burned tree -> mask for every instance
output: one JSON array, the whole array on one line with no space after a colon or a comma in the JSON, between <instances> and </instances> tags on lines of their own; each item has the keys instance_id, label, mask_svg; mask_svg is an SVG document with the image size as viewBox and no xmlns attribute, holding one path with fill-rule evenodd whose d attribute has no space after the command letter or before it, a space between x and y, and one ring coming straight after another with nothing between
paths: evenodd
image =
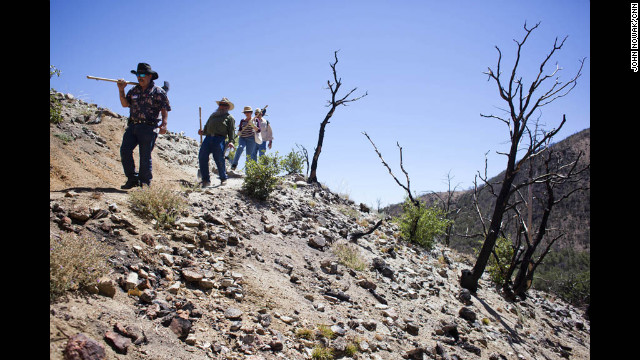
<instances>
[{"instance_id":1,"label":"burned tree","mask_svg":"<svg viewBox=\"0 0 640 360\"><path fill-rule=\"evenodd\" d=\"M540 131L541 137L536 136L537 130L530 130L529 119L535 111L559 98L566 96L576 85L584 63L584 58L580 62L580 66L575 76L566 83L561 82L558 77L545 91L541 86L549 84L547 80L554 78L561 69L557 66L551 74L545 74L544 67L557 50L561 49L564 44L566 37L559 43L557 37L552 48L541 64L536 78L526 91L522 78L516 76L520 59L521 50L531 33L538 27L539 23L529 29L525 22L524 27L526 34L521 42L514 40L517 45L517 54L506 89L503 83L501 67L502 54L497 45L498 57L496 72L489 68L487 74L489 80L494 80L497 84L499 96L508 104L508 116L502 117L494 115L481 115L482 117L496 119L506 124L510 134L510 144L509 153L499 153L507 157L507 164L500 188L497 194L493 213L485 239L475 264L472 270L464 270L461 275L460 282L461 286L473 292L477 290L478 282L485 269L502 228L503 217L509 206L509 200L516 190L513 186L515 179L521 168L532 156L536 156L544 147L558 132L567 121L564 115L558 127L549 131ZM524 139L526 144L522 156L517 160ZM538 98L533 97L539 91L544 91Z\"/></svg>"},{"instance_id":2,"label":"burned tree","mask_svg":"<svg viewBox=\"0 0 640 360\"><path fill-rule=\"evenodd\" d=\"M361 133L366 136L369 141L372 145L376 153L380 159L383 165L386 167L390 174L399 186L405 190L410 201L416 206L420 206L420 201L412 196L410 188L410 180L408 174L404 168L403 163L403 159L402 148L397 141L397 146L399 150L400 160L400 167L406 178L407 185L402 184L396 177L393 173L391 169L384 159L374 143L366 132Z\"/></svg>"},{"instance_id":3,"label":"burned tree","mask_svg":"<svg viewBox=\"0 0 640 360\"><path fill-rule=\"evenodd\" d=\"M581 178L582 174L589 170L591 164L581 165L580 160L584 153L579 153L573 161L567 161L554 153L553 148L547 147L543 154L539 155L540 159L533 158L529 165L529 178L514 188L516 194L510 207L515 214L513 217L516 236L513 257L506 272L503 289L508 296L517 296L524 297L525 293L531 286L535 270L542 262L554 243L565 234L561 232L555 234L544 242L549 233L548 224L553 207L579 191L588 190L588 187L577 185ZM534 198L538 203L538 207L542 210L542 214L534 222ZM533 169L535 160L543 162L541 173L535 174ZM521 191L526 188L528 189L526 197ZM515 272L515 279L511 280ZM540 186L540 190L535 189ZM526 209L526 219L524 214Z\"/></svg>"},{"instance_id":4,"label":"burned tree","mask_svg":"<svg viewBox=\"0 0 640 360\"><path fill-rule=\"evenodd\" d=\"M318 164L318 160L321 152L324 138L325 128L336 109L339 105L347 106L348 103L356 101L368 95L367 91L363 96L348 99L357 88L354 88L343 97L338 99L337 94L340 87L342 85L341 78L338 78L336 70L336 66L338 62L337 51L335 51L334 54L335 62L330 65L332 69L334 82L332 84L331 79L327 81L329 89L331 93L331 100L329 100L327 107L331 107L330 108L324 119L321 123L319 132L318 141L312 160L311 169L311 173L308 179L308 183L318 183L316 171Z\"/></svg>"},{"instance_id":5,"label":"burned tree","mask_svg":"<svg viewBox=\"0 0 640 360\"><path fill-rule=\"evenodd\" d=\"M452 221L445 218L447 214L434 208L427 208L423 202L411 193L409 176L406 170L404 169L402 148L398 142L396 143L398 147L400 156L400 167L406 178L406 185L400 182L384 159L374 143L366 132L363 132L372 145L374 150L397 184L407 192L407 199L403 205L403 214L400 220L400 225L401 231L409 240L427 248L432 248L433 239L436 235L445 233Z\"/></svg>"},{"instance_id":6,"label":"burned tree","mask_svg":"<svg viewBox=\"0 0 640 360\"><path fill-rule=\"evenodd\" d=\"M585 180L590 164L582 158L585 154L581 151L576 154L571 151L563 150L558 151L547 143L541 151L530 157L528 162L522 166L522 170L513 184L504 215L499 237L506 239L510 244L511 252L507 257L503 256L494 248L491 253L496 264L492 270L500 272L492 275L492 279L504 292L507 298L523 297L532 284L535 272L553 246L565 233L559 228L550 228L552 209L578 192L589 190ZM489 196L497 197L501 184L489 182L485 168L484 176L478 174L474 180L473 205L482 226L482 235L486 238L488 234L479 199ZM484 182L483 186L478 186L478 177Z\"/></svg>"},{"instance_id":7,"label":"burned tree","mask_svg":"<svg viewBox=\"0 0 640 360\"><path fill-rule=\"evenodd\" d=\"M365 135L374 148L374 150L380 159L382 163L387 169L392 177L400 187L406 191L408 198L411 204L418 209L421 209L423 205L418 199L413 197L411 193L410 186L410 180L408 174L404 168L403 163L402 148L398 142L396 143L399 150L400 160L400 167L402 171L405 175L407 184L405 185L401 183L393 173L391 169L384 159L374 143L366 132L361 133ZM414 217L411 226L409 230L409 239L415 237L418 225L419 217Z\"/></svg>"}]
</instances>

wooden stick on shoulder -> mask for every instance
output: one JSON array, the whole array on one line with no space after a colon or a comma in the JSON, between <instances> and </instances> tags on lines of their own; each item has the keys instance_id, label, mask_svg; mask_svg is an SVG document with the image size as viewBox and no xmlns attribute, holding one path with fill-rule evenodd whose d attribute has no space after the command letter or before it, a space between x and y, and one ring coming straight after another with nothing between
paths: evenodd
<instances>
[{"instance_id":1,"label":"wooden stick on shoulder","mask_svg":"<svg viewBox=\"0 0 640 360\"><path fill-rule=\"evenodd\" d=\"M99 77L89 76L88 74L87 78L90 79L98 80L103 81L118 82L118 80L114 79L105 78ZM126 82L127 84L132 85L140 85L136 82Z\"/></svg>"}]
</instances>

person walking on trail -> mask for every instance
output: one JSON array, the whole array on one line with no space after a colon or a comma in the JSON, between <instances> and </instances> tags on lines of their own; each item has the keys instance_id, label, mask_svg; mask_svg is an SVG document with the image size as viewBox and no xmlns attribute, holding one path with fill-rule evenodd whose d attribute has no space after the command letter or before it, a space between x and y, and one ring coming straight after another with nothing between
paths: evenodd
<instances>
[{"instance_id":1,"label":"person walking on trail","mask_svg":"<svg viewBox=\"0 0 640 360\"><path fill-rule=\"evenodd\" d=\"M239 136L238 149L237 149L231 166L231 170L235 170L243 151L246 146L246 160L250 158L257 162L256 149L256 143L254 137L254 133L260 132L260 128L256 124L252 117L253 111L250 106L245 106L243 112L246 118L240 121L239 128Z\"/></svg>"},{"instance_id":2,"label":"person walking on trail","mask_svg":"<svg viewBox=\"0 0 640 360\"><path fill-rule=\"evenodd\" d=\"M131 70L131 73L136 75L139 84L130 89L125 95L124 89L128 83L123 79L118 79L117 83L121 105L130 109L130 114L120 149L121 162L127 181L121 188L126 189L145 185L150 186L152 178L152 163L151 154L158 134L165 134L167 130L168 111L172 110L165 90L155 85L154 80L158 78L158 73L152 70L151 66L146 63L139 63L136 70ZM133 152L137 145L139 149L139 173L136 173ZM162 121L159 127L157 121ZM158 128L158 133L154 130Z\"/></svg>"},{"instance_id":3,"label":"person walking on trail","mask_svg":"<svg viewBox=\"0 0 640 360\"><path fill-rule=\"evenodd\" d=\"M267 145L270 150L272 148L273 134L271 126L269 121L263 118L264 114L263 110L258 107L255 111L256 122L261 130L261 134L263 142L259 145L257 145L257 158L266 154ZM266 144L268 140L268 145Z\"/></svg>"},{"instance_id":4,"label":"person walking on trail","mask_svg":"<svg viewBox=\"0 0 640 360\"><path fill-rule=\"evenodd\" d=\"M221 181L221 185L225 185L228 178L226 171L224 153L226 147L232 148L235 140L235 118L228 112L234 108L234 104L224 97L220 101L216 101L218 107L216 111L211 114L203 129L199 129L198 134L205 136L200 148L198 157L200 170L202 178L202 188L210 186L209 155L213 153L213 158L218 170L218 174Z\"/></svg>"}]
</instances>

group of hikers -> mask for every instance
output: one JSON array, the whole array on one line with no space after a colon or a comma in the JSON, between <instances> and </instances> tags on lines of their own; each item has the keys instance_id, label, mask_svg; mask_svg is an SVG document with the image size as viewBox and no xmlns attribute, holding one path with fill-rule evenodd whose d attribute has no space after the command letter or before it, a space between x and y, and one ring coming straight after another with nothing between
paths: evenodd
<instances>
[{"instance_id":1,"label":"group of hikers","mask_svg":"<svg viewBox=\"0 0 640 360\"><path fill-rule=\"evenodd\" d=\"M124 90L128 82L120 78L117 83L121 105L130 109L130 115L120 149L121 162L127 181L121 188L128 189L139 186L150 186L152 178L152 165L151 154L158 134L166 134L168 113L171 109L166 90L155 85L154 81L159 75L146 63L139 63L136 70L130 71L137 76L138 84L125 94ZM228 178L225 161L225 149L235 147L234 143L236 138L235 119L229 112L234 109L234 104L225 97L216 102L219 107L211 114L203 128L199 129L198 134L206 136L201 144L198 156L202 187L209 187L211 183L209 167L209 156L212 155L217 168L221 185L225 185ZM263 118L267 108L254 110L249 106L245 106L243 110L245 118L241 120L238 129L238 147L231 162L231 171L235 171L242 154L246 148L246 158L255 161L272 147L273 135L270 123ZM138 145L140 159L139 172L135 171L133 151Z\"/></svg>"}]
</instances>

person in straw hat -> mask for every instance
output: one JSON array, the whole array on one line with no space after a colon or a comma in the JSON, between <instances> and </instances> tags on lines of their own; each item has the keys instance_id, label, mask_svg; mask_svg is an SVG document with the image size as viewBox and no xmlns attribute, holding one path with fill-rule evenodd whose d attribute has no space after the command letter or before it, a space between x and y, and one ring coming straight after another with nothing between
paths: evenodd
<instances>
[{"instance_id":1,"label":"person in straw hat","mask_svg":"<svg viewBox=\"0 0 640 360\"><path fill-rule=\"evenodd\" d=\"M164 89L155 85L153 80L158 79L158 73L152 70L150 65L146 63L139 63L136 70L130 71L137 76L138 84L125 94L124 90L127 84L124 79L119 79L117 83L121 105L130 109L130 114L127 128L124 133L120 149L121 161L127 181L121 188L130 189L136 186L150 185L152 177L152 164L151 153L158 135L155 131L156 127L161 135L166 133L168 113L171 109L167 95ZM139 174L135 172L135 165L132 151L138 146L140 161ZM161 123L158 127L159 115L161 115Z\"/></svg>"},{"instance_id":2,"label":"person in straw hat","mask_svg":"<svg viewBox=\"0 0 640 360\"><path fill-rule=\"evenodd\" d=\"M202 188L210 186L209 155L213 153L213 158L218 170L218 174L221 181L221 185L225 185L228 178L226 171L224 153L226 147L232 147L235 140L235 118L228 112L234 108L234 104L225 97L216 102L218 106L217 110L210 115L203 129L198 130L198 135L206 135L200 147L198 158L200 170L202 178Z\"/></svg>"},{"instance_id":3,"label":"person in straw hat","mask_svg":"<svg viewBox=\"0 0 640 360\"><path fill-rule=\"evenodd\" d=\"M250 158L257 162L257 145L253 134L261 131L252 117L253 111L250 106L245 106L243 110L245 117L239 124L239 138L238 147L231 165L231 170L235 170L243 151L246 146L246 159Z\"/></svg>"}]
</instances>

